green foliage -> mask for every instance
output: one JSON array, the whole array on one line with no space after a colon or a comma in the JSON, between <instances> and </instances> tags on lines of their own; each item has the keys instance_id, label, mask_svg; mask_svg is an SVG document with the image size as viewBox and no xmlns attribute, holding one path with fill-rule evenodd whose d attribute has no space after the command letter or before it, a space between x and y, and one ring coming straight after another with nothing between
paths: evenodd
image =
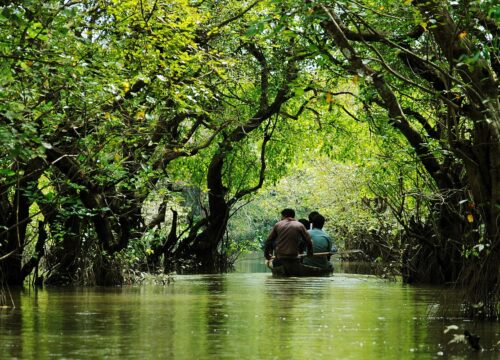
<instances>
[{"instance_id":1,"label":"green foliage","mask_svg":"<svg viewBox=\"0 0 500 360\"><path fill-rule=\"evenodd\" d=\"M297 218L307 218L310 211L320 211L327 219L324 229L333 236L337 244L344 248L355 238L366 236L371 231L383 228L394 236L398 230L397 222L386 210L378 214L362 202L370 193L369 187L370 183L369 173L362 168L352 165L346 165L323 156L309 153L299 161L295 161L290 167L289 175L273 186L269 186L264 190L251 202L233 216L230 223L230 239L236 242L253 241L254 247L264 241L275 222L279 220L279 212L287 206L296 209Z\"/></svg>"},{"instance_id":2,"label":"green foliage","mask_svg":"<svg viewBox=\"0 0 500 360\"><path fill-rule=\"evenodd\" d=\"M315 209L327 215L326 229L346 248L378 240L373 234L386 236L389 246L399 249L400 226L437 220L436 210L449 194L466 194L477 182L465 179L483 159L495 160L498 153L483 153L485 144L494 146L498 129L497 87L484 85L497 81L498 43L496 32L500 11L495 1L439 2L438 9L427 10L435 2L417 1L258 1L254 2L222 1L156 0L62 1L6 1L0 8L0 223L0 257L8 246L18 247L24 258L39 257L32 240L37 230L34 221L43 219L48 232L46 268L60 266L66 252L77 259L75 272L84 280L92 277L82 272L110 268L144 266L153 248L163 245L172 221L168 211L162 222L149 228L161 205L179 210L178 234L185 237L194 223L210 214L207 172L222 158L221 192L232 213L227 236L215 248L225 256L259 247L284 206L294 207L302 218ZM466 259L485 259L495 247L487 240L488 227L474 223L464 227L473 235L459 247ZM26 242L18 243L4 225L20 212L19 198L20 194L30 217L9 226L28 224ZM443 50L439 32L443 8L454 22L450 51ZM326 25L334 19L341 27L352 49L348 50ZM485 220L486 203L495 204L495 199L480 200L477 223ZM268 115L274 99L281 96L279 106ZM450 206L461 211L461 197ZM370 205L381 200L388 208ZM496 128L497 132L481 133L485 128ZM41 168L34 171L29 166L40 162ZM254 195L264 178L263 190ZM492 194L491 188L475 194ZM433 167L425 162L430 159L438 165ZM395 103L402 114L389 107Z\"/></svg>"}]
</instances>

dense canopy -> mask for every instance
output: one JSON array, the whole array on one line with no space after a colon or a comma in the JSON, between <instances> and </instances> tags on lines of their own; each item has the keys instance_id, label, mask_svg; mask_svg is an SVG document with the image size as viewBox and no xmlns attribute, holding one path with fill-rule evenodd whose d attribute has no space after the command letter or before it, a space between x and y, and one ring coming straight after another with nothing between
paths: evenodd
<instances>
[{"instance_id":1,"label":"dense canopy","mask_svg":"<svg viewBox=\"0 0 500 360\"><path fill-rule=\"evenodd\" d=\"M498 312L500 240L500 198L499 7L494 0L320 1L58 0L38 1L0 1L0 275L6 284L21 284L29 277L44 283L116 284L123 281L123 269L176 270L215 272L228 270L236 253L244 249L257 247L282 207L292 205L304 213L319 208L329 216L331 229L345 248L363 248L372 260L390 262L406 282L454 283L464 289L468 308L488 316Z\"/></svg>"}]
</instances>

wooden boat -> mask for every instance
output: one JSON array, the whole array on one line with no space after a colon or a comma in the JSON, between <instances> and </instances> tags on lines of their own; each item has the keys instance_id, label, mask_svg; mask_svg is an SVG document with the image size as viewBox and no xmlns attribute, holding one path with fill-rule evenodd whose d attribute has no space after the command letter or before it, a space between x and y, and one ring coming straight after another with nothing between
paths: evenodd
<instances>
[{"instance_id":1,"label":"wooden boat","mask_svg":"<svg viewBox=\"0 0 500 360\"><path fill-rule=\"evenodd\" d=\"M327 269L306 265L299 262L296 267L292 269L288 269L282 264L276 263L280 261L273 258L273 259L266 261L266 265L272 272L273 276L282 277L299 277L322 276L327 276L333 273L333 267ZM334 253L326 252L324 253L317 253L312 256L330 256ZM299 259L304 257L307 255L299 255Z\"/></svg>"}]
</instances>

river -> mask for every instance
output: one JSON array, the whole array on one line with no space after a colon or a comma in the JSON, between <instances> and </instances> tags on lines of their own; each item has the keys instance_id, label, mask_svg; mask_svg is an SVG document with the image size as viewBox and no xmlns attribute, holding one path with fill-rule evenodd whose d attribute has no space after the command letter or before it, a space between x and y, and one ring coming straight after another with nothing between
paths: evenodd
<instances>
[{"instance_id":1,"label":"river","mask_svg":"<svg viewBox=\"0 0 500 360\"><path fill-rule=\"evenodd\" d=\"M500 327L498 322L474 322L458 317L442 317L442 310L458 297L453 291L426 287L406 286L367 275L336 273L331 277L279 279L266 272L260 262L240 262L236 272L222 275L177 275L169 285L151 285L98 288L47 288L39 290L28 289L12 292L16 308L0 310L0 359L184 359L189 360L216 359L480 359L500 359ZM452 341L465 329L480 335L483 352L472 351L466 343Z\"/></svg>"}]
</instances>

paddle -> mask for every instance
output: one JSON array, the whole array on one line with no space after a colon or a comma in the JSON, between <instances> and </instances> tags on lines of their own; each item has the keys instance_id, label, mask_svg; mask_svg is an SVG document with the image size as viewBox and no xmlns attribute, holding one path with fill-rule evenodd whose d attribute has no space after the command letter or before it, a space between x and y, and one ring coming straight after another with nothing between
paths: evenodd
<instances>
[{"instance_id":1,"label":"paddle","mask_svg":"<svg viewBox=\"0 0 500 360\"><path fill-rule=\"evenodd\" d=\"M363 253L363 251L361 250L343 250L345 251L329 252L323 252L313 253L312 257L321 256L319 257L323 256L342 255L352 253ZM274 255L271 259L267 260L266 259L266 263L270 268L269 264L271 261L275 259ZM306 254L299 254L298 257L299 259L309 256Z\"/></svg>"},{"instance_id":2,"label":"paddle","mask_svg":"<svg viewBox=\"0 0 500 360\"><path fill-rule=\"evenodd\" d=\"M352 250L345 250L333 252L323 252L315 253L311 256L325 256L338 255L342 255L358 253L364 254L365 253L361 250L359 249L356 249ZM300 258L308 256L307 254L299 254L298 257Z\"/></svg>"},{"instance_id":3,"label":"paddle","mask_svg":"<svg viewBox=\"0 0 500 360\"><path fill-rule=\"evenodd\" d=\"M311 256L330 256L335 254L337 253L329 252L318 252L320 253L315 253ZM300 258L309 256L306 254L299 254L298 257Z\"/></svg>"}]
</instances>

